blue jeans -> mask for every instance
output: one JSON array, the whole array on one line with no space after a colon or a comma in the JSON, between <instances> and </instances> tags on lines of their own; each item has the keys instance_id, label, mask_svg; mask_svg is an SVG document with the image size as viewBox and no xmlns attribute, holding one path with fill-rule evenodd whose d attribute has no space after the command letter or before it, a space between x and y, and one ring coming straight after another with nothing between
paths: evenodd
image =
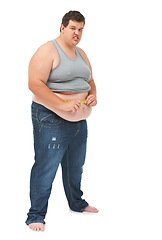
<instances>
[{"instance_id":1,"label":"blue jeans","mask_svg":"<svg viewBox=\"0 0 162 240\"><path fill-rule=\"evenodd\" d=\"M48 201L51 192L53 180L54 180L59 164L61 163L62 171L63 185L70 209L74 211L81 212L88 206L88 203L84 200L82 198L83 193L80 188L81 186L81 179L83 167L85 161L87 137L87 124L86 120L75 122L70 122L63 119L51 111L39 104L32 102L32 113L33 131L34 139L35 161L31 171L30 184L30 195L31 205L26 222L26 224L34 223L38 222L45 223L44 219L47 211Z\"/></svg>"}]
</instances>

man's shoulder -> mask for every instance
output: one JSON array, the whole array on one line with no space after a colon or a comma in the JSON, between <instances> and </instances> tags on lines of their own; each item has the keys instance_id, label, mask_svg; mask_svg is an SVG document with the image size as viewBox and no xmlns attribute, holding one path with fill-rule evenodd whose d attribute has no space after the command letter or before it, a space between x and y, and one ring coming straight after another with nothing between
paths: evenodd
<instances>
[{"instance_id":1,"label":"man's shoulder","mask_svg":"<svg viewBox=\"0 0 162 240\"><path fill-rule=\"evenodd\" d=\"M50 41L48 42L47 42L40 46L35 53L34 56L41 57L50 57L51 55L51 58L56 57L54 56L58 53L57 52L52 42Z\"/></svg>"},{"instance_id":2,"label":"man's shoulder","mask_svg":"<svg viewBox=\"0 0 162 240\"><path fill-rule=\"evenodd\" d=\"M45 52L48 51L54 50L54 46L52 42L50 41L49 41L45 43L38 48L38 50L43 52L44 50Z\"/></svg>"}]
</instances>

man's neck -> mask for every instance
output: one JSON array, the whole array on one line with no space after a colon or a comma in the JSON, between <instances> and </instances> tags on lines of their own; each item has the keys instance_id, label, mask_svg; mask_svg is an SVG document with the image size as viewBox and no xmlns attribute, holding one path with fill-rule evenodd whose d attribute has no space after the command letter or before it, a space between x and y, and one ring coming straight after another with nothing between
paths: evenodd
<instances>
[{"instance_id":1,"label":"man's neck","mask_svg":"<svg viewBox=\"0 0 162 240\"><path fill-rule=\"evenodd\" d=\"M60 33L60 36L56 38L56 39L60 45L61 45L66 49L70 50L74 50L74 46L71 44L70 44L66 41L65 40Z\"/></svg>"}]
</instances>

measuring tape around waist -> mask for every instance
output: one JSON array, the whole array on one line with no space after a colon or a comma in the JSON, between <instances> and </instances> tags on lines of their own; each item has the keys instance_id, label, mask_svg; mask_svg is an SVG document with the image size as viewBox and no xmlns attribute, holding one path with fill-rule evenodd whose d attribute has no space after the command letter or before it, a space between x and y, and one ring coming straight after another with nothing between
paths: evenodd
<instances>
[{"instance_id":1,"label":"measuring tape around waist","mask_svg":"<svg viewBox=\"0 0 162 240\"><path fill-rule=\"evenodd\" d=\"M81 107L84 103L85 103L86 99L84 99L84 100L80 102ZM69 100L62 100L65 102L71 101Z\"/></svg>"}]
</instances>

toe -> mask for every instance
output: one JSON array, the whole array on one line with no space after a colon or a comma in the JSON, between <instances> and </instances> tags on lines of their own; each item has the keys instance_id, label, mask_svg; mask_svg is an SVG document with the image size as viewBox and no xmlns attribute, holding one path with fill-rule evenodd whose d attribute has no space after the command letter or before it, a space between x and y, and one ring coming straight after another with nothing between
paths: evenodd
<instances>
[{"instance_id":1,"label":"toe","mask_svg":"<svg viewBox=\"0 0 162 240\"><path fill-rule=\"evenodd\" d=\"M44 225L42 228L41 226L41 231L44 231L45 230Z\"/></svg>"},{"instance_id":2,"label":"toe","mask_svg":"<svg viewBox=\"0 0 162 240\"><path fill-rule=\"evenodd\" d=\"M86 212L94 213L98 213L100 211L94 207L90 206L89 206L83 210Z\"/></svg>"},{"instance_id":3,"label":"toe","mask_svg":"<svg viewBox=\"0 0 162 240\"><path fill-rule=\"evenodd\" d=\"M42 223L33 223L28 225L30 226L29 227L31 230L39 232L40 231L44 231L44 224Z\"/></svg>"}]
</instances>

